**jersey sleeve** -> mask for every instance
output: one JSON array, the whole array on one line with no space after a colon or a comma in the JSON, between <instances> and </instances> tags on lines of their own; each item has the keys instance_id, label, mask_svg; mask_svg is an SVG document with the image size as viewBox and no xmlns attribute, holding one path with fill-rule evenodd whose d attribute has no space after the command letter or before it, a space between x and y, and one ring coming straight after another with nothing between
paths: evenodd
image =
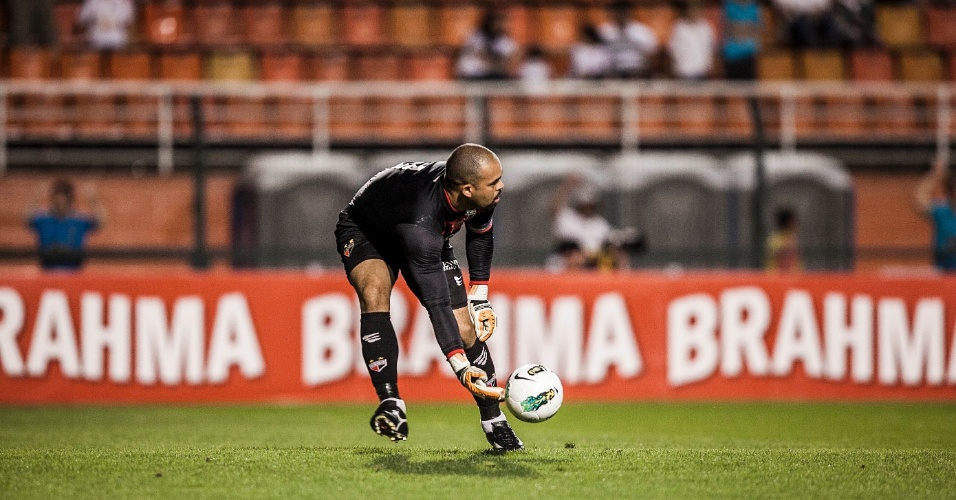
<instances>
[{"instance_id":1,"label":"jersey sleeve","mask_svg":"<svg viewBox=\"0 0 956 500\"><path fill-rule=\"evenodd\" d=\"M489 281L494 245L492 212L488 211L478 215L466 223L466 255L469 271L469 279L471 284L485 284Z\"/></svg>"},{"instance_id":2,"label":"jersey sleeve","mask_svg":"<svg viewBox=\"0 0 956 500\"><path fill-rule=\"evenodd\" d=\"M406 254L406 282L428 312L438 344L445 355L449 356L455 351L464 349L457 323L451 308L450 296L441 261L441 250L445 241L440 233L415 224L398 224L396 230Z\"/></svg>"}]
</instances>

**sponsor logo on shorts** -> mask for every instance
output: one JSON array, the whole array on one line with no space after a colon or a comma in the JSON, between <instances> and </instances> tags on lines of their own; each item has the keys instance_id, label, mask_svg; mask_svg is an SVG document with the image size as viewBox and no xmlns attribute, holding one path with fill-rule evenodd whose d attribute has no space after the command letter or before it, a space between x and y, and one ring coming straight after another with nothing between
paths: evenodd
<instances>
[{"instance_id":1,"label":"sponsor logo on shorts","mask_svg":"<svg viewBox=\"0 0 956 500\"><path fill-rule=\"evenodd\" d=\"M457 286L463 286L463 278L460 276L455 276L454 279L456 283Z\"/></svg>"},{"instance_id":2,"label":"sponsor logo on shorts","mask_svg":"<svg viewBox=\"0 0 956 500\"><path fill-rule=\"evenodd\" d=\"M375 372L381 372L387 366L388 362L386 359L380 358L379 359L372 361L368 364L369 369Z\"/></svg>"},{"instance_id":3,"label":"sponsor logo on shorts","mask_svg":"<svg viewBox=\"0 0 956 500\"><path fill-rule=\"evenodd\" d=\"M447 271L459 269L459 264L457 260L451 260L453 261L442 262L443 270L443 271Z\"/></svg>"},{"instance_id":4,"label":"sponsor logo on shorts","mask_svg":"<svg viewBox=\"0 0 956 500\"><path fill-rule=\"evenodd\" d=\"M362 337L362 341L366 342L367 343L374 343L380 340L381 339L380 334L381 333L376 332L363 336Z\"/></svg>"},{"instance_id":5,"label":"sponsor logo on shorts","mask_svg":"<svg viewBox=\"0 0 956 500\"><path fill-rule=\"evenodd\" d=\"M349 242L344 245L343 250L343 254L345 257L349 257L354 247L354 239L350 239Z\"/></svg>"}]
</instances>

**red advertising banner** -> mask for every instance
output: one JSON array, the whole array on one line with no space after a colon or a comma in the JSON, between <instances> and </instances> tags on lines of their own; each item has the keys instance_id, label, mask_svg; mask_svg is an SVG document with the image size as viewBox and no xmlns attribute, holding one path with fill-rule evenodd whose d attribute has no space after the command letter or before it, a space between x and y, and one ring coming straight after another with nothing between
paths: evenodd
<instances>
[{"instance_id":1,"label":"red advertising banner","mask_svg":"<svg viewBox=\"0 0 956 500\"><path fill-rule=\"evenodd\" d=\"M853 275L774 276L759 274L566 274L496 271L491 284L491 302L499 316L498 329L489 344L500 379L523 363L543 363L563 377L567 400L828 400L956 400L956 278ZM0 403L369 401L374 399L358 342L359 313L354 294L341 274L226 273L129 276L85 273L0 277ZM471 400L452 376L434 339L428 316L402 283L393 294L391 319L401 340L400 387L406 400Z\"/></svg>"}]
</instances>

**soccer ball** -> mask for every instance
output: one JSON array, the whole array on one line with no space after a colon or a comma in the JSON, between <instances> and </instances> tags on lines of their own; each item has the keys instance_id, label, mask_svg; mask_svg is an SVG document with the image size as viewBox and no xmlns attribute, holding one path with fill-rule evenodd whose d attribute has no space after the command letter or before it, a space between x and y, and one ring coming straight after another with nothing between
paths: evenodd
<instances>
[{"instance_id":1,"label":"soccer ball","mask_svg":"<svg viewBox=\"0 0 956 500\"><path fill-rule=\"evenodd\" d=\"M542 422L552 417L559 409L563 401L563 388L559 377L549 369L539 364L527 364L516 369L508 379L505 392L505 403L512 414L520 420L531 423Z\"/></svg>"}]
</instances>

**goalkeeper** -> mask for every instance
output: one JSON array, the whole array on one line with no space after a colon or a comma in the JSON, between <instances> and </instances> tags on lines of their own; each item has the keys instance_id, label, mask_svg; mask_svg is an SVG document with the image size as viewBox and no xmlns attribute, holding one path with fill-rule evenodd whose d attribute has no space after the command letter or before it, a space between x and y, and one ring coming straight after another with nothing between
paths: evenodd
<instances>
[{"instance_id":1,"label":"goalkeeper","mask_svg":"<svg viewBox=\"0 0 956 500\"><path fill-rule=\"evenodd\" d=\"M492 215L503 187L501 162L491 150L477 144L464 144L455 149L446 161L403 163L377 173L361 188L340 215L335 234L338 249L349 281L358 295L361 311L360 337L363 356L380 402L369 423L374 431L397 442L408 437L405 402L400 397L397 382L398 341L390 319L390 292L399 273L404 273L407 284L428 312L439 346L462 385L472 393L478 405L482 427L490 444L497 450L518 450L524 448L498 406L504 390L496 386L494 364L485 343L495 330L495 315L487 299L493 246ZM448 239L462 228L466 228L466 253L471 289L466 293L461 270Z\"/></svg>"}]
</instances>

